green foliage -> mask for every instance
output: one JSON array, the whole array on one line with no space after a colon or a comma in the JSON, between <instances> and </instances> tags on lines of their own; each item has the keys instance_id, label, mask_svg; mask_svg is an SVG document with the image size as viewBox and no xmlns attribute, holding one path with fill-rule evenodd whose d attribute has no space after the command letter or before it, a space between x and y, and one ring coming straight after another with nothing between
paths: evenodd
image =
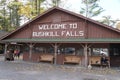
<instances>
[{"instance_id":1,"label":"green foliage","mask_svg":"<svg viewBox=\"0 0 120 80\"><path fill-rule=\"evenodd\" d=\"M83 2L82 2L84 5L85 6L81 8L80 13L89 18L91 18L99 15L104 11L103 8L102 8L98 5L98 1L100 0L83 0ZM119 20L113 20L111 16L103 16L102 18L104 19L100 20L97 20L100 22L109 26L115 26L115 23Z\"/></svg>"},{"instance_id":2,"label":"green foliage","mask_svg":"<svg viewBox=\"0 0 120 80\"><path fill-rule=\"evenodd\" d=\"M103 8L101 8L98 4L98 0L85 0L82 2L84 5L85 6L81 8L80 13L87 17L91 18L95 16L97 16L104 11Z\"/></svg>"},{"instance_id":3,"label":"green foliage","mask_svg":"<svg viewBox=\"0 0 120 80\"><path fill-rule=\"evenodd\" d=\"M103 16L102 18L104 19L98 21L109 26L115 26L115 23L120 20L116 19L117 20L112 19L112 17L110 16Z\"/></svg>"},{"instance_id":4,"label":"green foliage","mask_svg":"<svg viewBox=\"0 0 120 80\"><path fill-rule=\"evenodd\" d=\"M30 2L32 10L31 14L34 16L36 16L40 14L43 9L42 4L45 0L34 0Z\"/></svg>"},{"instance_id":5,"label":"green foliage","mask_svg":"<svg viewBox=\"0 0 120 80\"><path fill-rule=\"evenodd\" d=\"M8 0L10 1L6 0L0 0L0 30L7 31L11 31L16 29L16 28L20 26L21 22L24 22L22 21L27 22L29 20L30 20L35 17L41 13L45 10L46 5L42 4L45 2L47 2L47 1L47 0L25 0L25 3L21 2L21 0ZM50 2L52 3L48 3L46 4L53 7L54 6L59 6L61 4L61 0L50 0L52 1L48 1L49 2Z\"/></svg>"},{"instance_id":6,"label":"green foliage","mask_svg":"<svg viewBox=\"0 0 120 80\"><path fill-rule=\"evenodd\" d=\"M20 16L18 12L20 8L21 5L22 7L22 3L15 0L15 1L12 2L8 4L9 14L10 12L10 18L11 22L10 20L11 26L17 27L20 26Z\"/></svg>"},{"instance_id":7,"label":"green foliage","mask_svg":"<svg viewBox=\"0 0 120 80\"><path fill-rule=\"evenodd\" d=\"M52 0L52 6L59 6L61 2L61 0Z\"/></svg>"},{"instance_id":8,"label":"green foliage","mask_svg":"<svg viewBox=\"0 0 120 80\"><path fill-rule=\"evenodd\" d=\"M27 20L33 19L32 18L37 16L39 14L44 11L44 8L40 6L42 6L41 4L46 0L26 0L26 1L25 3L21 2L19 1L21 0L8 0L10 1L6 0L0 0L0 30L7 31L11 31L15 29L20 26L21 22L21 19L27 18Z\"/></svg>"},{"instance_id":9,"label":"green foliage","mask_svg":"<svg viewBox=\"0 0 120 80\"><path fill-rule=\"evenodd\" d=\"M53 7L55 6L59 7L63 7L64 6L64 2L68 1L67 0L63 1L64 0L45 0L45 6L48 7Z\"/></svg>"},{"instance_id":10,"label":"green foliage","mask_svg":"<svg viewBox=\"0 0 120 80\"><path fill-rule=\"evenodd\" d=\"M116 28L120 30L120 21L116 24Z\"/></svg>"},{"instance_id":11,"label":"green foliage","mask_svg":"<svg viewBox=\"0 0 120 80\"><path fill-rule=\"evenodd\" d=\"M87 4L92 4L98 1L99 0L83 0L82 2L86 4L89 3Z\"/></svg>"}]
</instances>

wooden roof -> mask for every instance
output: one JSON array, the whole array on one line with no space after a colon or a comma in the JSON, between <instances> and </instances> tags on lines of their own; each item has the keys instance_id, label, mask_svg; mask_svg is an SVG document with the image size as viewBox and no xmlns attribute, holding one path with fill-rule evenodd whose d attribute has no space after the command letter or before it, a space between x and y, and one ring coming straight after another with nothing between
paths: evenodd
<instances>
[{"instance_id":1,"label":"wooden roof","mask_svg":"<svg viewBox=\"0 0 120 80\"><path fill-rule=\"evenodd\" d=\"M81 18L92 23L96 24L108 29L118 33L119 34L120 34L120 30L117 29L110 26L108 26L99 22L96 21L89 18L87 18L81 15L67 10L57 7L52 7L54 8L51 8L46 11L40 15L31 20L20 27L18 28L14 31L10 33L3 37L2 38L1 40L4 40L11 35L16 32L20 30L25 27L27 27L25 26L31 23L37 19L42 17L43 16L44 16L51 12L51 11L58 10L66 13L77 17L80 18ZM6 40L7 41L10 39ZM119 40L120 42L120 39ZM13 39L13 41L14 41L14 40ZM33 41L34 41L34 40L33 39ZM117 40L117 42L118 42L118 41Z\"/></svg>"}]
</instances>

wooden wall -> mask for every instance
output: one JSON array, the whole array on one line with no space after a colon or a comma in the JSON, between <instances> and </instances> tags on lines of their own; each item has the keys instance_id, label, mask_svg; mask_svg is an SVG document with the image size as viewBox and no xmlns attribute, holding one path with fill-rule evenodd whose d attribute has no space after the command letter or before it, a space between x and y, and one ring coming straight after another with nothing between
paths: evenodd
<instances>
[{"instance_id":1,"label":"wooden wall","mask_svg":"<svg viewBox=\"0 0 120 80\"><path fill-rule=\"evenodd\" d=\"M70 23L77 23L78 27L79 27L76 31L82 30L83 32L84 30L84 36L80 37L73 37L76 38L87 38L85 37L90 38L120 38L120 33L117 32L108 28L104 25L100 25L95 22L95 23L88 21L84 21L86 20L75 15L70 14L59 10L54 9L56 10L51 11L48 13L42 16L37 18L28 24L24 26L16 31L11 35L7 38L28 38L28 39L32 38L32 33L34 29L34 28L41 24L61 24L65 23L69 24ZM68 31L72 31L74 29L68 29ZM53 31L58 31L58 32L61 30L55 30ZM68 37L64 37L62 38L66 38ZM43 37L46 38L48 37Z\"/></svg>"}]
</instances>

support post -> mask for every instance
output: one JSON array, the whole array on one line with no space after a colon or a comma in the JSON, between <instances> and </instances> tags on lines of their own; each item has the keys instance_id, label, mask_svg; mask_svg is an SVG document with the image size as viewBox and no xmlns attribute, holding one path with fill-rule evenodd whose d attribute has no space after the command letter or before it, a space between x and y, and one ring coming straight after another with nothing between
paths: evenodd
<instances>
[{"instance_id":1,"label":"support post","mask_svg":"<svg viewBox=\"0 0 120 80\"><path fill-rule=\"evenodd\" d=\"M60 44L54 43L56 44L51 44L54 48L54 65L58 64L57 63L57 53L58 47L62 44Z\"/></svg>"},{"instance_id":2,"label":"support post","mask_svg":"<svg viewBox=\"0 0 120 80\"><path fill-rule=\"evenodd\" d=\"M29 45L30 50L29 51L29 60L33 59L32 58L32 50L33 46L31 42Z\"/></svg>"},{"instance_id":3,"label":"support post","mask_svg":"<svg viewBox=\"0 0 120 80\"><path fill-rule=\"evenodd\" d=\"M85 61L85 67L89 66L88 65L88 55L87 50L88 46L89 45L85 44L84 49Z\"/></svg>"},{"instance_id":4,"label":"support post","mask_svg":"<svg viewBox=\"0 0 120 80\"><path fill-rule=\"evenodd\" d=\"M8 53L7 52L7 48L8 44L6 42L5 45L4 54Z\"/></svg>"},{"instance_id":5,"label":"support post","mask_svg":"<svg viewBox=\"0 0 120 80\"><path fill-rule=\"evenodd\" d=\"M88 60L89 64L88 65L88 69L91 70L92 69L91 60L91 50L88 46Z\"/></svg>"},{"instance_id":6,"label":"support post","mask_svg":"<svg viewBox=\"0 0 120 80\"><path fill-rule=\"evenodd\" d=\"M90 62L88 66L88 63L90 59L91 53L90 52L92 51L88 52L88 49L93 45L91 44L88 45L86 42L85 44L81 44L82 48L83 46L84 52L84 65L87 69L87 67L92 65L91 64Z\"/></svg>"},{"instance_id":7,"label":"support post","mask_svg":"<svg viewBox=\"0 0 120 80\"><path fill-rule=\"evenodd\" d=\"M57 43L55 43L54 48L54 63L56 66L57 62L57 47L58 49Z\"/></svg>"},{"instance_id":8,"label":"support post","mask_svg":"<svg viewBox=\"0 0 120 80\"><path fill-rule=\"evenodd\" d=\"M9 44L5 43L4 56L5 54L4 59L5 61L6 59L7 49L8 45Z\"/></svg>"}]
</instances>

